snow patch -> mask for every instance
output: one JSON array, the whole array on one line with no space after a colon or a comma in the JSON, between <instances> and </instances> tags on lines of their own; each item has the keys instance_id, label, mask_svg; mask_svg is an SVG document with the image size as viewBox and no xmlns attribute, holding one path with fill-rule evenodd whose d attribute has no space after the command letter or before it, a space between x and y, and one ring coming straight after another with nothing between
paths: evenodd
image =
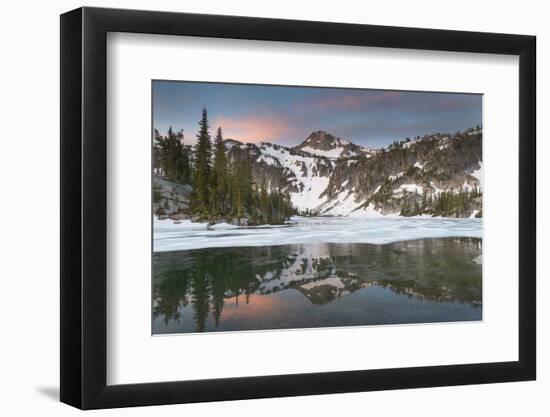
<instances>
[{"instance_id":1,"label":"snow patch","mask_svg":"<svg viewBox=\"0 0 550 417\"><path fill-rule=\"evenodd\" d=\"M301 148L301 150L308 153L325 157L333 159L338 159L341 155L344 150L342 147L337 147L328 151L318 149L308 146Z\"/></svg>"},{"instance_id":2,"label":"snow patch","mask_svg":"<svg viewBox=\"0 0 550 417\"><path fill-rule=\"evenodd\" d=\"M403 171L401 172L400 172L395 175L391 175L388 177L390 181L394 181L399 178L403 176L404 175L404 171Z\"/></svg>"},{"instance_id":3,"label":"snow patch","mask_svg":"<svg viewBox=\"0 0 550 417\"><path fill-rule=\"evenodd\" d=\"M479 162L480 168L476 170L469 174L478 180L480 185L480 188L483 188L483 166L481 161Z\"/></svg>"},{"instance_id":4,"label":"snow patch","mask_svg":"<svg viewBox=\"0 0 550 417\"><path fill-rule=\"evenodd\" d=\"M400 187L401 190L412 193L417 193L422 194L423 192L423 187L413 183L409 183L405 184L402 184Z\"/></svg>"},{"instance_id":5,"label":"snow patch","mask_svg":"<svg viewBox=\"0 0 550 417\"><path fill-rule=\"evenodd\" d=\"M300 155L292 155L288 149L279 146L275 147L269 144L265 143L261 147L262 151L270 157L276 159L282 167L290 171L298 184L294 184L303 191L290 193L292 204L300 210L315 210L326 201L320 196L328 186L329 182L329 176L320 176L316 174L317 165L325 163L318 158ZM302 167L306 169L302 173Z\"/></svg>"},{"instance_id":6,"label":"snow patch","mask_svg":"<svg viewBox=\"0 0 550 417\"><path fill-rule=\"evenodd\" d=\"M323 213L325 215L340 216L348 216L352 212L358 208L362 204L355 201L355 197L352 191L348 191L346 195L345 192L339 194L329 202L330 206L329 208L324 210Z\"/></svg>"}]
</instances>

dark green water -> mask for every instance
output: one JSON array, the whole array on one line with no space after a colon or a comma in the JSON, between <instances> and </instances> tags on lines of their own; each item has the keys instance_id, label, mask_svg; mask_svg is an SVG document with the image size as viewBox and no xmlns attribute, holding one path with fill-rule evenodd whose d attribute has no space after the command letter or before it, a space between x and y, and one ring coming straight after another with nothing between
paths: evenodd
<instances>
[{"instance_id":1,"label":"dark green water","mask_svg":"<svg viewBox=\"0 0 550 417\"><path fill-rule=\"evenodd\" d=\"M363 244L319 244L203 249L154 253L154 260L152 329L154 334L245 330L276 329L482 320L482 291L481 238L429 238L383 245Z\"/></svg>"}]
</instances>

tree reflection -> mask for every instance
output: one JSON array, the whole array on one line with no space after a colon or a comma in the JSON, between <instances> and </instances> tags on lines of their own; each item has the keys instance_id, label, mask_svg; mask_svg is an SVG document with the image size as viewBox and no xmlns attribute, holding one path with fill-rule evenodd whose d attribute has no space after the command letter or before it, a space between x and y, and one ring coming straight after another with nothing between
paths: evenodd
<instances>
[{"instance_id":1,"label":"tree reflection","mask_svg":"<svg viewBox=\"0 0 550 417\"><path fill-rule=\"evenodd\" d=\"M223 317L223 309L228 304L248 303L252 294L266 296L282 290L299 291L310 303L322 306L367 287L374 285L385 287L400 295L441 302L457 301L475 306L481 306L481 239L471 238L444 238L408 241L385 245L352 244L287 245L264 247L227 248L214 248L176 252L156 253L154 259L153 319L161 318L166 325L172 320L180 322L184 308L190 306L197 332L203 332L210 326L218 328Z\"/></svg>"}]
</instances>

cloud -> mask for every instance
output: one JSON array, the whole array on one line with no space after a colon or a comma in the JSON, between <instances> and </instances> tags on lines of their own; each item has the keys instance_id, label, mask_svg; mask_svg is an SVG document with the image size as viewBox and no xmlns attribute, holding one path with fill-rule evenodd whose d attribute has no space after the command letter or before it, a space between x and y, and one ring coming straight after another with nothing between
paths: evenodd
<instances>
[{"instance_id":1,"label":"cloud","mask_svg":"<svg viewBox=\"0 0 550 417\"><path fill-rule=\"evenodd\" d=\"M354 94L339 94L337 95L327 96L314 99L309 103L307 103L308 106L313 107L320 109L338 109L342 110L351 109L357 109L361 107L365 101L364 98Z\"/></svg>"},{"instance_id":2,"label":"cloud","mask_svg":"<svg viewBox=\"0 0 550 417\"><path fill-rule=\"evenodd\" d=\"M364 110L374 106L385 106L394 105L400 101L401 97L400 92L394 91L376 91L353 90L349 91L343 91L331 92L325 91L310 98L306 101L300 103L296 103L295 110L316 111L343 111Z\"/></svg>"},{"instance_id":3,"label":"cloud","mask_svg":"<svg viewBox=\"0 0 550 417\"><path fill-rule=\"evenodd\" d=\"M224 137L231 138L246 142L276 141L278 139L289 136L293 133L293 127L289 122L281 118L265 116L251 116L233 117L219 116L214 119L211 125L213 130L221 126Z\"/></svg>"},{"instance_id":4,"label":"cloud","mask_svg":"<svg viewBox=\"0 0 550 417\"><path fill-rule=\"evenodd\" d=\"M198 127L197 122L200 117L200 110L204 105L208 108L212 136L220 125L226 137L248 142L270 141L285 145L295 145L308 136L312 131L321 129L368 146L372 143L380 144L407 136L435 132L455 131L480 123L482 98L476 95L411 91L263 86L223 84L180 83L155 84L154 101L154 126L164 133L171 124L174 129L184 129L186 143L193 144Z\"/></svg>"}]
</instances>

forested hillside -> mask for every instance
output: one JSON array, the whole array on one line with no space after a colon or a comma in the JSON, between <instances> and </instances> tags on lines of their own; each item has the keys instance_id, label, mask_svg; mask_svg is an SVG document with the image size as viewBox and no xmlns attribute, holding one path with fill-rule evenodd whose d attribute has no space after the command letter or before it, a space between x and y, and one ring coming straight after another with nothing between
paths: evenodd
<instances>
[{"instance_id":1,"label":"forested hillside","mask_svg":"<svg viewBox=\"0 0 550 417\"><path fill-rule=\"evenodd\" d=\"M182 132L174 132L171 128L164 136L155 130L153 152L153 207L155 215L215 222L225 221L235 224L281 224L292 215L372 216L391 215L409 216L482 217L482 128L478 126L454 133L437 133L402 139L382 149L368 149L322 131L315 131L298 146L287 147L267 142L253 144L223 137L223 126L217 127L213 140L205 108L199 123L194 146L187 145Z\"/></svg>"}]
</instances>

